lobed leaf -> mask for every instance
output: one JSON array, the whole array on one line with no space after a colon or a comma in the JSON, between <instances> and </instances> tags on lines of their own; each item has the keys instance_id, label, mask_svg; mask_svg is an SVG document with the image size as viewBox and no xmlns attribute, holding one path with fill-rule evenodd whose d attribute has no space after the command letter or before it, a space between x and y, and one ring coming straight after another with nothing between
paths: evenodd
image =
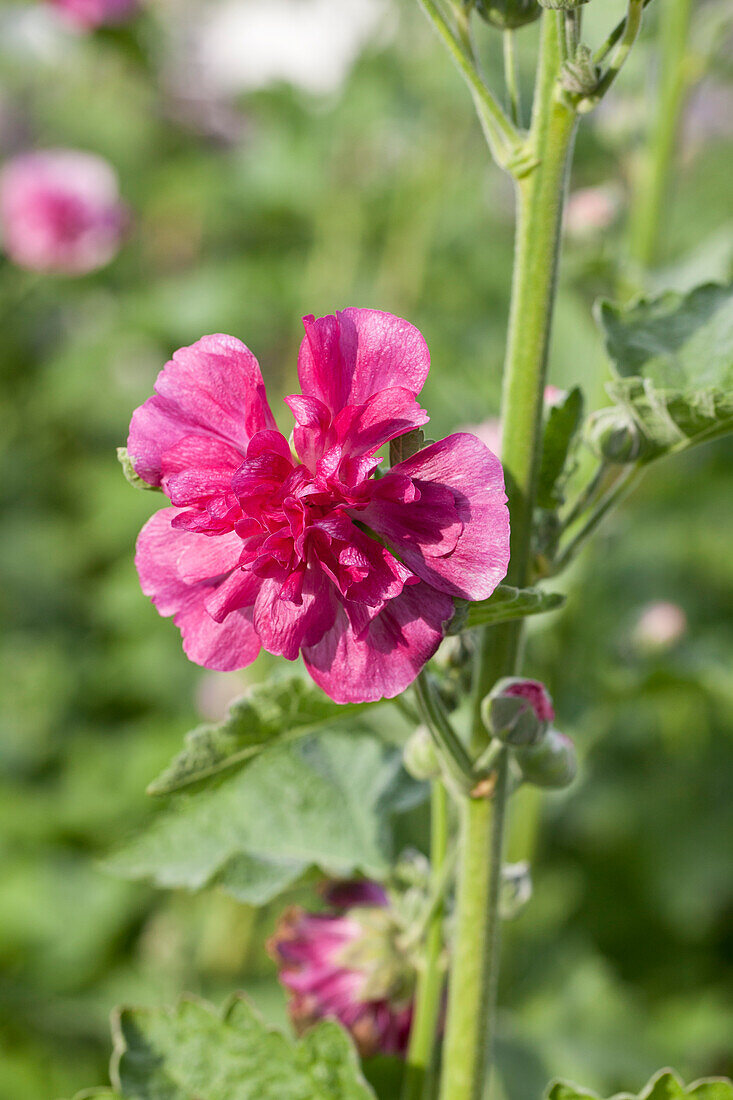
<instances>
[{"instance_id":1,"label":"lobed leaf","mask_svg":"<svg viewBox=\"0 0 733 1100\"><path fill-rule=\"evenodd\" d=\"M608 1100L684 1100L693 1096L697 1100L733 1100L733 1083L729 1079L717 1078L705 1079L685 1087L673 1070L665 1069L656 1074L639 1094L633 1095L629 1093L618 1094ZM558 1081L549 1086L545 1100L600 1100L597 1094L580 1088L568 1082Z\"/></svg>"},{"instance_id":2,"label":"lobed leaf","mask_svg":"<svg viewBox=\"0 0 733 1100\"><path fill-rule=\"evenodd\" d=\"M714 438L733 430L733 287L707 283L684 295L671 291L653 299L642 300L625 307L616 306L607 301L599 303L597 313L616 378L609 388L610 396L628 411L643 432L648 444L646 458L651 459L669 451Z\"/></svg>"},{"instance_id":3,"label":"lobed leaf","mask_svg":"<svg viewBox=\"0 0 733 1100\"><path fill-rule=\"evenodd\" d=\"M568 458L582 421L585 400L579 387L575 387L566 394L563 400L551 407L545 425L539 474L538 479L537 502L539 507L549 510L553 510L563 505L565 484L568 474Z\"/></svg>"},{"instance_id":4,"label":"lobed leaf","mask_svg":"<svg viewBox=\"0 0 733 1100\"><path fill-rule=\"evenodd\" d=\"M266 746L286 739L293 740L376 704L336 704L310 680L295 675L256 685L232 703L226 716L221 723L198 726L186 735L184 749L148 787L148 794L165 795L250 763Z\"/></svg>"},{"instance_id":5,"label":"lobed leaf","mask_svg":"<svg viewBox=\"0 0 733 1100\"><path fill-rule=\"evenodd\" d=\"M117 1097L121 1100L374 1100L375 1095L362 1076L355 1050L346 1032L334 1022L322 1022L311 1030L302 1040L294 1042L280 1032L266 1026L247 1000L236 994L220 1012L207 1003L190 997L183 998L174 1010L122 1008L112 1021L115 1044L111 1073L116 1090L81 1094L90 1100Z\"/></svg>"},{"instance_id":6,"label":"lobed leaf","mask_svg":"<svg viewBox=\"0 0 733 1100\"><path fill-rule=\"evenodd\" d=\"M287 744L279 744L255 759L248 768L220 776L219 781L195 792L180 794L137 835L105 863L108 869L124 877L148 879L162 887L184 887L194 889L216 884L243 901L262 905L299 878L311 866L341 877L360 872L379 879L387 874L393 854L391 817L424 796L424 788L405 775L399 751L362 732L331 731Z\"/></svg>"},{"instance_id":7,"label":"lobed leaf","mask_svg":"<svg viewBox=\"0 0 733 1100\"><path fill-rule=\"evenodd\" d=\"M543 591L537 588L519 588L501 584L487 600L474 602L457 601L457 610L448 632L454 634L478 627L500 623L557 609L565 602L566 597L562 594Z\"/></svg>"}]
</instances>

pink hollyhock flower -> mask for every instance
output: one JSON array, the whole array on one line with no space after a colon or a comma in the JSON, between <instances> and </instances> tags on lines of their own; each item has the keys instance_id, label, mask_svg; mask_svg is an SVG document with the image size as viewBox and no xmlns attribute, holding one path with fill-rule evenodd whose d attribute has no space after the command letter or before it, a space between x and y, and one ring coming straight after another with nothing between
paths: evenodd
<instances>
[{"instance_id":1,"label":"pink hollyhock flower","mask_svg":"<svg viewBox=\"0 0 733 1100\"><path fill-rule=\"evenodd\" d=\"M283 914L268 947L271 956L278 965L280 981L289 992L289 1012L296 1031L300 1034L322 1018L336 1019L351 1033L363 1058L379 1054L404 1054L409 1036L415 975L415 966L399 949L400 933L404 931L380 885L368 882L336 884L326 895L331 907L328 912L315 914L293 907Z\"/></svg>"},{"instance_id":2,"label":"pink hollyhock flower","mask_svg":"<svg viewBox=\"0 0 733 1100\"><path fill-rule=\"evenodd\" d=\"M137 0L49 0L52 6L59 10L61 14L77 27L84 30L91 30L102 25L122 23L133 14L137 6Z\"/></svg>"},{"instance_id":3,"label":"pink hollyhock flower","mask_svg":"<svg viewBox=\"0 0 733 1100\"><path fill-rule=\"evenodd\" d=\"M509 556L509 523L501 464L476 437L461 432L430 445L376 479L377 451L388 441L428 422L416 400L429 370L429 353L421 333L407 322L376 310L348 309L334 317L306 318L298 365L302 394L285 398L295 417L293 448L275 426L256 359L240 341L228 336L209 336L177 352L158 377L155 394L133 414L127 451L138 476L164 490L173 505L153 515L138 539L136 562L143 589L163 616L174 615L189 659L222 672L250 665L261 647L292 660L301 653L311 677L338 703L391 698L403 691L438 647L455 598L486 599L505 575Z\"/></svg>"},{"instance_id":4,"label":"pink hollyhock flower","mask_svg":"<svg viewBox=\"0 0 733 1100\"><path fill-rule=\"evenodd\" d=\"M6 163L0 175L0 217L3 245L10 258L21 267L36 271L81 275L97 269L110 261L117 251L126 222L126 213L120 201L116 175L108 162L90 153L58 149L23 154Z\"/></svg>"}]
</instances>

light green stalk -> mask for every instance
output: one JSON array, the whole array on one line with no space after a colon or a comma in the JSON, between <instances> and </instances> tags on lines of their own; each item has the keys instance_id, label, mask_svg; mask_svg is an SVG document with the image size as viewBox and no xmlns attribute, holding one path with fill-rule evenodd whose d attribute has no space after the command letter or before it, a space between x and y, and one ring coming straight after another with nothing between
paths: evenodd
<instances>
[{"instance_id":1,"label":"light green stalk","mask_svg":"<svg viewBox=\"0 0 733 1100\"><path fill-rule=\"evenodd\" d=\"M555 298L558 249L567 175L577 115L557 94L556 83L562 60L557 21L551 11L543 15L542 40L530 138L537 166L517 182L517 221L515 262L504 379L502 452L512 524L510 583L521 586L527 582L531 549L531 532L541 438L542 408L550 327ZM440 1100L481 1100L492 1060L500 939L498 908L506 814L508 761L502 753L497 769L493 799L463 799L454 955L451 978ZM480 701L499 677L515 672L519 663L522 631L517 622L485 631L476 668L474 695L474 743L478 745L484 736L479 715Z\"/></svg>"},{"instance_id":2,"label":"light green stalk","mask_svg":"<svg viewBox=\"0 0 733 1100\"><path fill-rule=\"evenodd\" d=\"M649 269L657 259L664 208L681 111L688 86L689 78L686 60L692 8L692 0L662 0L659 6L660 32L660 58L658 92L648 149L641 163L631 215L629 248L632 261L643 271Z\"/></svg>"}]
</instances>

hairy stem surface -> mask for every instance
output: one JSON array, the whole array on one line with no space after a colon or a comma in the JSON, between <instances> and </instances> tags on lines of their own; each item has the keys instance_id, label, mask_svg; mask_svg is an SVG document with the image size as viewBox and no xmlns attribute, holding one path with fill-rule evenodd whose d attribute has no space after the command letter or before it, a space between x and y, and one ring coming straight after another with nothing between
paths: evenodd
<instances>
[{"instance_id":1,"label":"hairy stem surface","mask_svg":"<svg viewBox=\"0 0 733 1100\"><path fill-rule=\"evenodd\" d=\"M443 953L443 898L432 909L425 935L423 967L418 976L415 1000L415 1010L410 1037L402 1096L402 1100L420 1100L428 1094L427 1088L434 1060L437 1026L444 980ZM431 869L434 886L440 883L447 852L448 822L447 792L440 779L432 783L431 800Z\"/></svg>"},{"instance_id":2,"label":"hairy stem surface","mask_svg":"<svg viewBox=\"0 0 733 1100\"><path fill-rule=\"evenodd\" d=\"M554 11L543 15L542 40L530 138L539 163L528 175L517 181L517 220L515 260L502 404L503 439L502 452L512 524L509 583L520 586L527 582L531 550L531 530L541 438L543 395L551 320L555 297L558 249L567 174L575 129L576 113L556 96L556 82L561 62L560 40ZM508 761L504 753L498 762L493 799L465 799L463 803L456 928L440 1100L481 1100L491 1066L500 942L498 906L506 812ZM517 671L522 639L521 623L513 622L485 631L475 672L474 697L474 748L486 741L479 715L480 701L498 677Z\"/></svg>"}]
</instances>

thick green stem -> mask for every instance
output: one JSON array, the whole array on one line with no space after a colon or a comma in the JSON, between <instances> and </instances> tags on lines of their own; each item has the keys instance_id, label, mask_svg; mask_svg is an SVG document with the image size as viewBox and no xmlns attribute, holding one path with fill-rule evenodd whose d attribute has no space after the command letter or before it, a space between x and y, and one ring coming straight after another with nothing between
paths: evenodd
<instances>
[{"instance_id":1,"label":"thick green stem","mask_svg":"<svg viewBox=\"0 0 733 1100\"><path fill-rule=\"evenodd\" d=\"M685 63L691 18L692 0L662 0L659 6L660 32L660 60L657 97L649 148L640 167L636 188L636 195L631 214L629 247L632 261L643 271L649 269L657 258L666 197L680 116L688 84L688 71Z\"/></svg>"},{"instance_id":2,"label":"thick green stem","mask_svg":"<svg viewBox=\"0 0 733 1100\"><path fill-rule=\"evenodd\" d=\"M532 173L517 182L518 208L514 275L504 378L502 452L512 524L510 583L521 586L527 581L531 551L531 533L541 437L543 395L550 328L555 297L558 249L567 174L575 129L576 114L555 93L561 59L558 23L551 10L543 15L542 42L530 136L538 162ZM499 928L498 907L507 794L507 758L501 756L493 799L465 799L463 805L456 927L441 1090L442 1100L481 1100L491 1065L499 956ZM522 627L516 621L485 631L477 662L474 690L474 744L481 744L480 701L498 677L515 672L521 651Z\"/></svg>"},{"instance_id":3,"label":"thick green stem","mask_svg":"<svg viewBox=\"0 0 733 1100\"><path fill-rule=\"evenodd\" d=\"M443 915L444 911L443 892L432 907L425 935L423 966L418 976L415 1000L415 1011L411 1030L402 1095L402 1100L421 1100L425 1097L434 1059L437 1023L439 1014L444 980L443 947ZM438 779L432 783L431 800L431 874L435 888L442 887L442 876L447 850L448 824L448 805L446 788Z\"/></svg>"}]
</instances>

